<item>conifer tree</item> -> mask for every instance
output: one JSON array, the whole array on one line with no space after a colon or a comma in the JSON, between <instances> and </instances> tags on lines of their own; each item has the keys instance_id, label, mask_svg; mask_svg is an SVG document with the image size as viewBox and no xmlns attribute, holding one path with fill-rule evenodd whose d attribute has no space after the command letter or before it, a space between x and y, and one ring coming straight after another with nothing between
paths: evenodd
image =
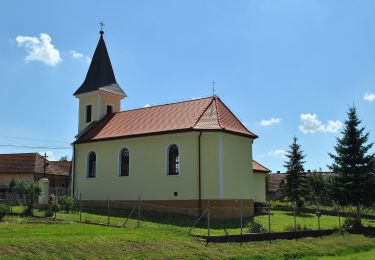
<instances>
[{"instance_id":1,"label":"conifer tree","mask_svg":"<svg viewBox=\"0 0 375 260\"><path fill-rule=\"evenodd\" d=\"M360 214L361 205L365 206L374 203L374 194L373 190L375 186L375 159L374 154L368 153L374 143L367 143L369 138L369 133L365 133L365 128L360 126L361 122L357 115L356 107L350 107L347 113L348 118L345 122L342 132L342 138L338 138L335 147L336 154L329 153L334 162L329 167L335 174L332 180L332 184L330 188L332 198L341 205L355 205L357 210L357 218L356 220L360 222L361 215Z\"/></svg>"},{"instance_id":2,"label":"conifer tree","mask_svg":"<svg viewBox=\"0 0 375 260\"><path fill-rule=\"evenodd\" d=\"M284 166L287 170L286 182L285 185L284 190L287 196L291 200L297 204L297 208L303 206L304 195L305 195L307 189L303 163L304 165L305 161L303 159L306 157L304 156L300 146L297 142L297 138L295 136L291 145L289 145L290 149L285 156L289 159L285 162Z\"/></svg>"}]
</instances>

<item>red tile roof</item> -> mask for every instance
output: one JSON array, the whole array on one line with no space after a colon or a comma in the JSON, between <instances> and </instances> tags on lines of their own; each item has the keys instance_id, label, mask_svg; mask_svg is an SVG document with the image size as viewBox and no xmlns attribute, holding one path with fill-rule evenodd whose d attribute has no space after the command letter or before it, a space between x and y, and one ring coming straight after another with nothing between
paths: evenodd
<instances>
[{"instance_id":1,"label":"red tile roof","mask_svg":"<svg viewBox=\"0 0 375 260\"><path fill-rule=\"evenodd\" d=\"M109 114L95 124L78 138L76 143L136 136L173 132L199 130L216 130L228 132L245 136L252 138L257 138L257 136L249 131L235 116L223 102L217 96L210 97L181 102L161 105L138 109Z\"/></svg>"},{"instance_id":2,"label":"red tile roof","mask_svg":"<svg viewBox=\"0 0 375 260\"><path fill-rule=\"evenodd\" d=\"M269 173L272 171L270 170L256 161L254 159L252 164L253 170L253 172L260 173Z\"/></svg>"},{"instance_id":3,"label":"red tile roof","mask_svg":"<svg viewBox=\"0 0 375 260\"><path fill-rule=\"evenodd\" d=\"M21 153L19 154L0 154L0 174L3 173L13 174L21 173L30 174L39 173L43 173L43 166L44 164L42 156L36 153ZM60 162L56 161L48 161L49 165L46 169L46 174L68 176L70 172L70 161L64 161Z\"/></svg>"}]
</instances>

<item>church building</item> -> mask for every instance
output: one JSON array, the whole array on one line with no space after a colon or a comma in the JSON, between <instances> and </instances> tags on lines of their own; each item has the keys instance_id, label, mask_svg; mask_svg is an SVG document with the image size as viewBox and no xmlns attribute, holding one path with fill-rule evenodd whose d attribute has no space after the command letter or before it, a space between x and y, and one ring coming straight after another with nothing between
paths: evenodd
<instances>
[{"instance_id":1,"label":"church building","mask_svg":"<svg viewBox=\"0 0 375 260\"><path fill-rule=\"evenodd\" d=\"M73 95L79 100L79 120L78 133L74 142L72 191L75 197L82 196L85 205L105 206L109 197L112 207L128 207L135 204L140 197L143 206L152 205L156 206L152 210L167 210L172 212L196 215L207 207L208 201L213 208L238 208L241 200L246 210L245 215L253 215L254 202L265 202L265 174L253 172L252 145L257 136L246 128L236 117L217 95L209 97L130 110L121 111L120 101L127 96L116 80L103 36L104 32L100 30L100 37L87 74L83 83Z\"/></svg>"}]
</instances>

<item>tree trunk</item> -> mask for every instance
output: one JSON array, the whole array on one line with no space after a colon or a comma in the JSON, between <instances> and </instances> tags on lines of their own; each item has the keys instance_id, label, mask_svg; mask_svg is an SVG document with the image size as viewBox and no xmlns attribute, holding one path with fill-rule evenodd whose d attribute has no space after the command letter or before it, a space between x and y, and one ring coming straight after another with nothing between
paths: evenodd
<instances>
[{"instance_id":1,"label":"tree trunk","mask_svg":"<svg viewBox=\"0 0 375 260\"><path fill-rule=\"evenodd\" d=\"M357 201L357 206L356 207L357 213L357 217L356 218L359 223L361 223L361 212L360 201Z\"/></svg>"}]
</instances>

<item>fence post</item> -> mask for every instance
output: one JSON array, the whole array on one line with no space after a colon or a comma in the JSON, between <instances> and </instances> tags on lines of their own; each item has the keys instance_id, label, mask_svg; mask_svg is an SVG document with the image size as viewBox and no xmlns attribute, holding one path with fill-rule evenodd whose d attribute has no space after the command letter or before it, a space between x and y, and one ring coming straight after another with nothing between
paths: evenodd
<instances>
[{"instance_id":1,"label":"fence post","mask_svg":"<svg viewBox=\"0 0 375 260\"><path fill-rule=\"evenodd\" d=\"M318 229L320 232L321 227L320 229L320 215L321 217L320 213L321 215L320 211L319 204L317 205L318 209L317 211L318 223Z\"/></svg>"},{"instance_id":2,"label":"fence post","mask_svg":"<svg viewBox=\"0 0 375 260\"><path fill-rule=\"evenodd\" d=\"M243 202L241 199L240 204L240 223L241 233L241 237L243 234ZM241 242L242 244L242 240L241 238Z\"/></svg>"},{"instance_id":3,"label":"fence post","mask_svg":"<svg viewBox=\"0 0 375 260\"><path fill-rule=\"evenodd\" d=\"M138 222L137 227L141 226L140 225L140 196L139 194L138 201Z\"/></svg>"},{"instance_id":4,"label":"fence post","mask_svg":"<svg viewBox=\"0 0 375 260\"><path fill-rule=\"evenodd\" d=\"M338 203L338 213L339 227L340 233L343 234L341 225L340 212L340 207Z\"/></svg>"},{"instance_id":5,"label":"fence post","mask_svg":"<svg viewBox=\"0 0 375 260\"><path fill-rule=\"evenodd\" d=\"M294 232L296 233L297 232L296 219L296 202L294 202ZM297 237L296 238L297 240Z\"/></svg>"},{"instance_id":6,"label":"fence post","mask_svg":"<svg viewBox=\"0 0 375 260\"><path fill-rule=\"evenodd\" d=\"M207 219L207 225L208 233L208 237L210 237L210 202L208 199L208 204Z\"/></svg>"},{"instance_id":7,"label":"fence post","mask_svg":"<svg viewBox=\"0 0 375 260\"><path fill-rule=\"evenodd\" d=\"M82 221L82 196L81 192L79 196L80 198L80 224Z\"/></svg>"},{"instance_id":8,"label":"fence post","mask_svg":"<svg viewBox=\"0 0 375 260\"><path fill-rule=\"evenodd\" d=\"M109 227L110 223L110 206L109 195L107 195L107 224Z\"/></svg>"},{"instance_id":9,"label":"fence post","mask_svg":"<svg viewBox=\"0 0 375 260\"><path fill-rule=\"evenodd\" d=\"M270 206L270 202L268 202L268 232L271 233L271 221Z\"/></svg>"}]
</instances>

